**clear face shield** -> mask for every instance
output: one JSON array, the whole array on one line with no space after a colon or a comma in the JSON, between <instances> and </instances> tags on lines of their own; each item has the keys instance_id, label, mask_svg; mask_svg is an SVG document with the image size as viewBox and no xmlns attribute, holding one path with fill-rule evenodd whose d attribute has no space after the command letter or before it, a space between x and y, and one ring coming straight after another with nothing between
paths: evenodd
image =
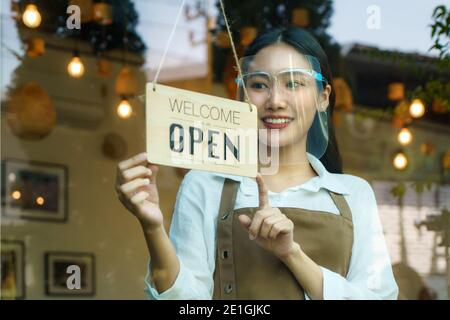
<instances>
[{"instance_id":1,"label":"clear face shield","mask_svg":"<svg viewBox=\"0 0 450 320\"><path fill-rule=\"evenodd\" d=\"M242 75L236 79L238 87L238 99L244 101L246 95L251 103L257 107L258 111L259 151L260 163L264 168L276 166L278 161L283 157L283 165L300 165L308 162L303 150L318 158L324 154L328 144L328 126L327 119L328 97L325 90L327 81L322 74L318 60L314 57L295 52L276 51L272 52L263 49L257 55L245 57L240 60ZM267 169L265 174L276 173Z\"/></svg>"}]
</instances>

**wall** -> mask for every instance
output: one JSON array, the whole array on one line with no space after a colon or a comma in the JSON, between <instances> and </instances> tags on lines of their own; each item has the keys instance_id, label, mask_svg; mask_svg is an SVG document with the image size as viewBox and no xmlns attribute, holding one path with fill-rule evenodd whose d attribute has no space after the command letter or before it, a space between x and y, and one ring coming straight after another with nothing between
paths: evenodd
<instances>
[{"instance_id":1,"label":"wall","mask_svg":"<svg viewBox=\"0 0 450 320\"><path fill-rule=\"evenodd\" d=\"M450 147L450 130L446 127L424 123L419 120L415 121L410 129L413 135L413 140L411 144L402 148L408 157L410 163L406 170L400 171L394 169L392 163L392 156L400 148L396 138L399 130L392 127L387 120L376 121L369 118L359 118L352 114L338 114L339 121L336 129L339 146L342 154L345 172L363 177L370 182L376 195L380 217L383 225L389 252L393 263L404 262L418 272L428 284L437 294L439 299L448 299L444 247L438 245L441 238L436 232L427 231L425 227L418 229L415 225L416 221L420 221L432 214L439 214L443 208L450 209L450 185L449 177L443 174L442 165L442 158L444 154ZM391 191L402 180L408 188L403 200L403 209L399 207L398 198L393 197ZM412 184L418 181L433 181L432 190L426 190L421 194L417 194ZM421 144L426 142L433 144L434 150L431 155L424 155L421 151Z\"/></svg>"},{"instance_id":2,"label":"wall","mask_svg":"<svg viewBox=\"0 0 450 320\"><path fill-rule=\"evenodd\" d=\"M447 299L446 268L445 248L440 245L442 238L439 233L427 230L425 226L418 228L417 223L424 220L427 215L440 214L443 208L450 208L450 186L440 186L434 185L431 190L426 190L420 194L411 188L408 189L403 199L403 206L399 207L399 200L392 195L390 191L396 184L395 182L374 180L372 183L377 199L379 214L383 225L385 237L390 255L393 264L404 263L413 268L436 293L439 299Z\"/></svg>"},{"instance_id":3,"label":"wall","mask_svg":"<svg viewBox=\"0 0 450 320\"><path fill-rule=\"evenodd\" d=\"M148 257L145 241L138 223L130 213L123 208L118 200L114 189L117 161L106 158L102 153L101 148L104 135L112 131L120 134L126 141L128 150L124 159L145 150L145 142L144 103L137 97L130 101L136 113L129 119L123 120L118 118L114 110L119 101L114 92L114 80L121 65L114 64L113 77L106 79L98 78L95 74L95 59L83 56L87 73L80 79L70 79L65 70L68 54L49 51L48 54L33 61L25 61L15 73L18 83L37 81L50 93L58 113L59 104L56 95L62 96L65 100L78 101L77 107L81 109L92 107L79 101L96 101L96 107L100 106L103 117L96 127L83 128L82 123L62 125L58 123L47 137L39 141L25 141L13 135L6 123L6 113L2 111L1 130L2 158L13 158L49 162L67 165L68 171L68 221L64 223L56 223L26 220L13 220L3 217L1 223L1 238L23 240L26 247L26 278L27 284L26 299L46 299L44 285L44 252L49 251L64 251L89 252L95 254L96 264L96 292L95 299L144 299L144 279ZM174 200L181 179L172 168L161 168L159 175L159 187L163 212L167 217L166 224L167 228ZM143 73L136 69L140 84L139 93L144 93L145 79ZM80 90L68 90L73 82ZM54 81L59 82L56 87Z\"/></svg>"}]
</instances>

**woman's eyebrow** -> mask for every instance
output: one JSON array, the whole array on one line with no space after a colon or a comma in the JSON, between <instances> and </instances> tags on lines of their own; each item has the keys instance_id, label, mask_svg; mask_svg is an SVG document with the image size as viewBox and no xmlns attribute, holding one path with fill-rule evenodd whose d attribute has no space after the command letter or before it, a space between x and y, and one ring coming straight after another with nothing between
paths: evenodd
<instances>
[{"instance_id":1,"label":"woman's eyebrow","mask_svg":"<svg viewBox=\"0 0 450 320\"><path fill-rule=\"evenodd\" d=\"M259 74L257 73L262 74L269 75L270 73L266 71L260 70L253 70L248 72L251 74Z\"/></svg>"},{"instance_id":2,"label":"woman's eyebrow","mask_svg":"<svg viewBox=\"0 0 450 320\"><path fill-rule=\"evenodd\" d=\"M284 72L299 71L304 73L307 74L311 73L311 70L309 69L298 67L293 67L295 68L290 68L284 69L278 72Z\"/></svg>"}]
</instances>

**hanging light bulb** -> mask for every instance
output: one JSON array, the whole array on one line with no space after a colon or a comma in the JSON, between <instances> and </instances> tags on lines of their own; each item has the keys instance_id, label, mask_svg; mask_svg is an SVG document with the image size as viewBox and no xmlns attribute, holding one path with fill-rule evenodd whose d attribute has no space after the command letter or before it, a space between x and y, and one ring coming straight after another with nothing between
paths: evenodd
<instances>
[{"instance_id":1,"label":"hanging light bulb","mask_svg":"<svg viewBox=\"0 0 450 320\"><path fill-rule=\"evenodd\" d=\"M41 15L38 10L37 6L33 4L28 4L25 9L22 16L23 23L28 27L31 28L37 28L41 23Z\"/></svg>"},{"instance_id":2,"label":"hanging light bulb","mask_svg":"<svg viewBox=\"0 0 450 320\"><path fill-rule=\"evenodd\" d=\"M401 151L398 151L394 157L393 162L393 164L394 168L398 170L404 170L408 165L408 159L405 153Z\"/></svg>"},{"instance_id":3,"label":"hanging light bulb","mask_svg":"<svg viewBox=\"0 0 450 320\"><path fill-rule=\"evenodd\" d=\"M119 117L125 119L129 118L132 114L132 108L128 100L125 96L123 96L117 108L117 113Z\"/></svg>"},{"instance_id":4,"label":"hanging light bulb","mask_svg":"<svg viewBox=\"0 0 450 320\"><path fill-rule=\"evenodd\" d=\"M11 197L15 200L19 200L21 197L21 192L17 190L16 190L12 192Z\"/></svg>"},{"instance_id":5,"label":"hanging light bulb","mask_svg":"<svg viewBox=\"0 0 450 320\"><path fill-rule=\"evenodd\" d=\"M413 137L412 134L408 128L402 128L398 135L398 140L401 145L407 145L411 143Z\"/></svg>"},{"instance_id":6,"label":"hanging light bulb","mask_svg":"<svg viewBox=\"0 0 450 320\"><path fill-rule=\"evenodd\" d=\"M425 112L425 107L423 103L420 99L414 99L411 104L409 108L409 112L412 117L415 118L419 118L423 116Z\"/></svg>"},{"instance_id":7,"label":"hanging light bulb","mask_svg":"<svg viewBox=\"0 0 450 320\"><path fill-rule=\"evenodd\" d=\"M77 78L81 77L84 73L84 66L77 52L74 52L74 54L72 58L67 67L68 72L71 77Z\"/></svg>"},{"instance_id":8,"label":"hanging light bulb","mask_svg":"<svg viewBox=\"0 0 450 320\"><path fill-rule=\"evenodd\" d=\"M43 205L45 202L44 198L40 196L36 198L36 204L41 205Z\"/></svg>"}]
</instances>

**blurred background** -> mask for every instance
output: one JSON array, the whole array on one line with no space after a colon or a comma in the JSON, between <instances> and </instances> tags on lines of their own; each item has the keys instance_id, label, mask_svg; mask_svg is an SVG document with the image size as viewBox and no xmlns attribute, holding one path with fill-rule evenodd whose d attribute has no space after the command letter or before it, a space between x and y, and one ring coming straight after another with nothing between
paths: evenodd
<instances>
[{"instance_id":1,"label":"blurred background","mask_svg":"<svg viewBox=\"0 0 450 320\"><path fill-rule=\"evenodd\" d=\"M119 204L114 187L117 163L145 150L145 84L153 80L181 2L176 0L1 0L1 83L1 299L144 299L144 279L149 258L139 223ZM366 178L374 189L401 299L449 299L450 193L450 44L450 5L446 1L369 0L295 0L289 1L223 0L239 56L258 33L275 26L294 25L308 29L321 43L328 55L337 97L334 119L345 172ZM213 0L187 0L159 78L160 83L223 97L234 98L236 73L228 35L217 2ZM158 180L162 206L168 229L178 187L186 171L162 166ZM66 273L69 265L78 265L80 290L71 290L66 286L72 273Z\"/></svg>"}]
</instances>

